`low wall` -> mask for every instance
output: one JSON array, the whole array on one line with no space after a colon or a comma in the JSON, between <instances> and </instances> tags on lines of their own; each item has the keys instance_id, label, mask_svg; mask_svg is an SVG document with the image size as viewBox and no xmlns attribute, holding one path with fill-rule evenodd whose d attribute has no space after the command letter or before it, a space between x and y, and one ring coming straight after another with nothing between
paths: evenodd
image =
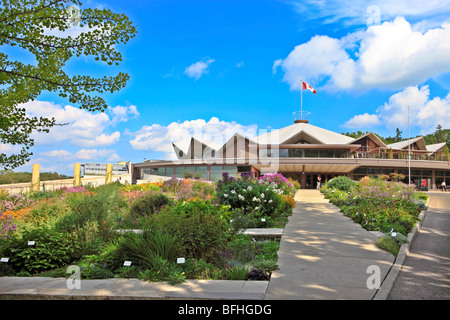
<instances>
[{"instance_id":1,"label":"low wall","mask_svg":"<svg viewBox=\"0 0 450 320\"><path fill-rule=\"evenodd\" d=\"M74 179L60 179L62 180L41 181L39 189L41 191L53 191L62 187L73 187L74 183ZM0 190L5 190L9 193L28 193L31 189L31 182L26 183L8 184L0 185ZM105 176L86 176L81 179L81 186L88 186L97 187L105 184ZM118 181L124 184L131 183L131 177L130 173L125 175L113 175L112 180L113 182Z\"/></svg>"}]
</instances>

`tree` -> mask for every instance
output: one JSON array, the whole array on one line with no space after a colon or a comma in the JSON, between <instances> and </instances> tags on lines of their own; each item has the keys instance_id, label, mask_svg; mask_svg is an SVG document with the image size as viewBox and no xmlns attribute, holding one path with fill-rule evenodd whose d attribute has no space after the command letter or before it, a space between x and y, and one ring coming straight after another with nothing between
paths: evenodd
<instances>
[{"instance_id":1,"label":"tree","mask_svg":"<svg viewBox=\"0 0 450 320\"><path fill-rule=\"evenodd\" d=\"M395 136L396 142L398 142L402 141L402 131L399 130L399 128L396 128L396 138Z\"/></svg>"},{"instance_id":2,"label":"tree","mask_svg":"<svg viewBox=\"0 0 450 320\"><path fill-rule=\"evenodd\" d=\"M49 132L49 129L57 124L55 120L41 117L29 117L21 104L34 100L43 92L53 92L81 108L92 112L103 111L107 108L105 100L95 93L116 92L125 86L129 78L128 74L121 72L114 76L107 76L96 78L86 75L70 75L64 72L63 68L72 57L91 56L97 61L102 61L109 65L118 65L122 58L116 44L126 43L136 35L136 29L126 15L114 13L106 9L80 9L82 2L77 0L2 0L0 7L0 45L4 48L16 46L34 56L35 62L30 64L10 60L6 53L0 51L0 144L21 145L21 152L7 156L5 153L0 153L0 168L15 168L30 160L31 153L30 148L34 145L34 141L30 136L32 132ZM75 24L81 32L74 36L66 35Z\"/></svg>"}]
</instances>

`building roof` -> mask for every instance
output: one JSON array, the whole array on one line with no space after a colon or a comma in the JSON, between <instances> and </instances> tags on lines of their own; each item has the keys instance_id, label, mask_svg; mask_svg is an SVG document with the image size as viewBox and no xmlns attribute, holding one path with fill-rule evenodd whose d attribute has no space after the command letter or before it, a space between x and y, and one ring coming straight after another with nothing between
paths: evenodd
<instances>
[{"instance_id":1,"label":"building roof","mask_svg":"<svg viewBox=\"0 0 450 320\"><path fill-rule=\"evenodd\" d=\"M399 150L406 149L408 146L414 144L412 143L417 143L417 145L419 148L419 150L427 150L427 146L425 144L424 140L422 136L415 138L398 142L391 144L387 145L387 147L391 148L394 150Z\"/></svg>"},{"instance_id":2,"label":"building roof","mask_svg":"<svg viewBox=\"0 0 450 320\"><path fill-rule=\"evenodd\" d=\"M337 133L306 123L295 123L295 124L276 130L270 132L259 136L255 139L260 143L275 144L294 144L301 140L305 140L310 143L319 144L349 144L356 139Z\"/></svg>"},{"instance_id":3,"label":"building roof","mask_svg":"<svg viewBox=\"0 0 450 320\"><path fill-rule=\"evenodd\" d=\"M436 151L441 151L442 148L443 150L444 146L445 148L446 142L442 142L442 143L433 144L429 145L426 146L427 150L432 152L433 153L438 152Z\"/></svg>"}]
</instances>

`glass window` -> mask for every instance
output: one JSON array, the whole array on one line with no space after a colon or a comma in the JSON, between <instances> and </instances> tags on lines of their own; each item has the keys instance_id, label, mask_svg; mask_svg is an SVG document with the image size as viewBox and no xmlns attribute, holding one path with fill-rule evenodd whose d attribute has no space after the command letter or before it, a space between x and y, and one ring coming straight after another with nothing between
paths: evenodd
<instances>
[{"instance_id":1,"label":"glass window","mask_svg":"<svg viewBox=\"0 0 450 320\"><path fill-rule=\"evenodd\" d=\"M367 174L367 168L358 168L354 170L353 173L356 174Z\"/></svg>"},{"instance_id":2,"label":"glass window","mask_svg":"<svg viewBox=\"0 0 450 320\"><path fill-rule=\"evenodd\" d=\"M289 151L291 150L287 149L280 149L279 152L279 157L289 157Z\"/></svg>"},{"instance_id":3,"label":"glass window","mask_svg":"<svg viewBox=\"0 0 450 320\"><path fill-rule=\"evenodd\" d=\"M318 156L318 150L315 150L308 149L304 150L305 152L305 158L317 158Z\"/></svg>"},{"instance_id":4,"label":"glass window","mask_svg":"<svg viewBox=\"0 0 450 320\"><path fill-rule=\"evenodd\" d=\"M179 178L184 178L185 168L184 166L179 166L177 167L176 168L176 177Z\"/></svg>"},{"instance_id":5,"label":"glass window","mask_svg":"<svg viewBox=\"0 0 450 320\"><path fill-rule=\"evenodd\" d=\"M443 177L444 175L444 171L435 171L435 176L438 177Z\"/></svg>"},{"instance_id":6,"label":"glass window","mask_svg":"<svg viewBox=\"0 0 450 320\"><path fill-rule=\"evenodd\" d=\"M239 166L237 167L238 173L245 172L251 172L251 167L249 166Z\"/></svg>"},{"instance_id":7,"label":"glass window","mask_svg":"<svg viewBox=\"0 0 450 320\"><path fill-rule=\"evenodd\" d=\"M211 166L210 169L210 180L213 181L221 180L222 178L223 167L221 166Z\"/></svg>"},{"instance_id":8,"label":"glass window","mask_svg":"<svg viewBox=\"0 0 450 320\"><path fill-rule=\"evenodd\" d=\"M319 150L319 157L324 158L333 158L334 156L334 150L329 149L325 149L323 150Z\"/></svg>"},{"instance_id":9,"label":"glass window","mask_svg":"<svg viewBox=\"0 0 450 320\"><path fill-rule=\"evenodd\" d=\"M303 149L288 149L288 156L291 157L303 157Z\"/></svg>"},{"instance_id":10,"label":"glass window","mask_svg":"<svg viewBox=\"0 0 450 320\"><path fill-rule=\"evenodd\" d=\"M196 169L196 174L200 176L200 178L207 179L207 167L205 166L198 166Z\"/></svg>"},{"instance_id":11,"label":"glass window","mask_svg":"<svg viewBox=\"0 0 450 320\"><path fill-rule=\"evenodd\" d=\"M236 166L224 166L223 168L223 172L227 172L230 177L236 177L237 175L236 168L237 170Z\"/></svg>"},{"instance_id":12,"label":"glass window","mask_svg":"<svg viewBox=\"0 0 450 320\"><path fill-rule=\"evenodd\" d=\"M422 176L425 177L431 177L432 175L432 171L430 170L422 170Z\"/></svg>"},{"instance_id":13,"label":"glass window","mask_svg":"<svg viewBox=\"0 0 450 320\"><path fill-rule=\"evenodd\" d=\"M172 177L173 175L173 167L167 167L166 169L165 176Z\"/></svg>"}]
</instances>

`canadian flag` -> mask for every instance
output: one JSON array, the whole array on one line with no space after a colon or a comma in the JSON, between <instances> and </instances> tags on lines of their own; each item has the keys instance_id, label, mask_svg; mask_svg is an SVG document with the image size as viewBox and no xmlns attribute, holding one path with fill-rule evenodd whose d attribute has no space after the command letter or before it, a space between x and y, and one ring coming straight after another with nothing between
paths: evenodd
<instances>
[{"instance_id":1,"label":"canadian flag","mask_svg":"<svg viewBox=\"0 0 450 320\"><path fill-rule=\"evenodd\" d=\"M315 89L310 86L310 85L303 81L302 82L302 89L307 89L314 93L315 94L317 93Z\"/></svg>"}]
</instances>

